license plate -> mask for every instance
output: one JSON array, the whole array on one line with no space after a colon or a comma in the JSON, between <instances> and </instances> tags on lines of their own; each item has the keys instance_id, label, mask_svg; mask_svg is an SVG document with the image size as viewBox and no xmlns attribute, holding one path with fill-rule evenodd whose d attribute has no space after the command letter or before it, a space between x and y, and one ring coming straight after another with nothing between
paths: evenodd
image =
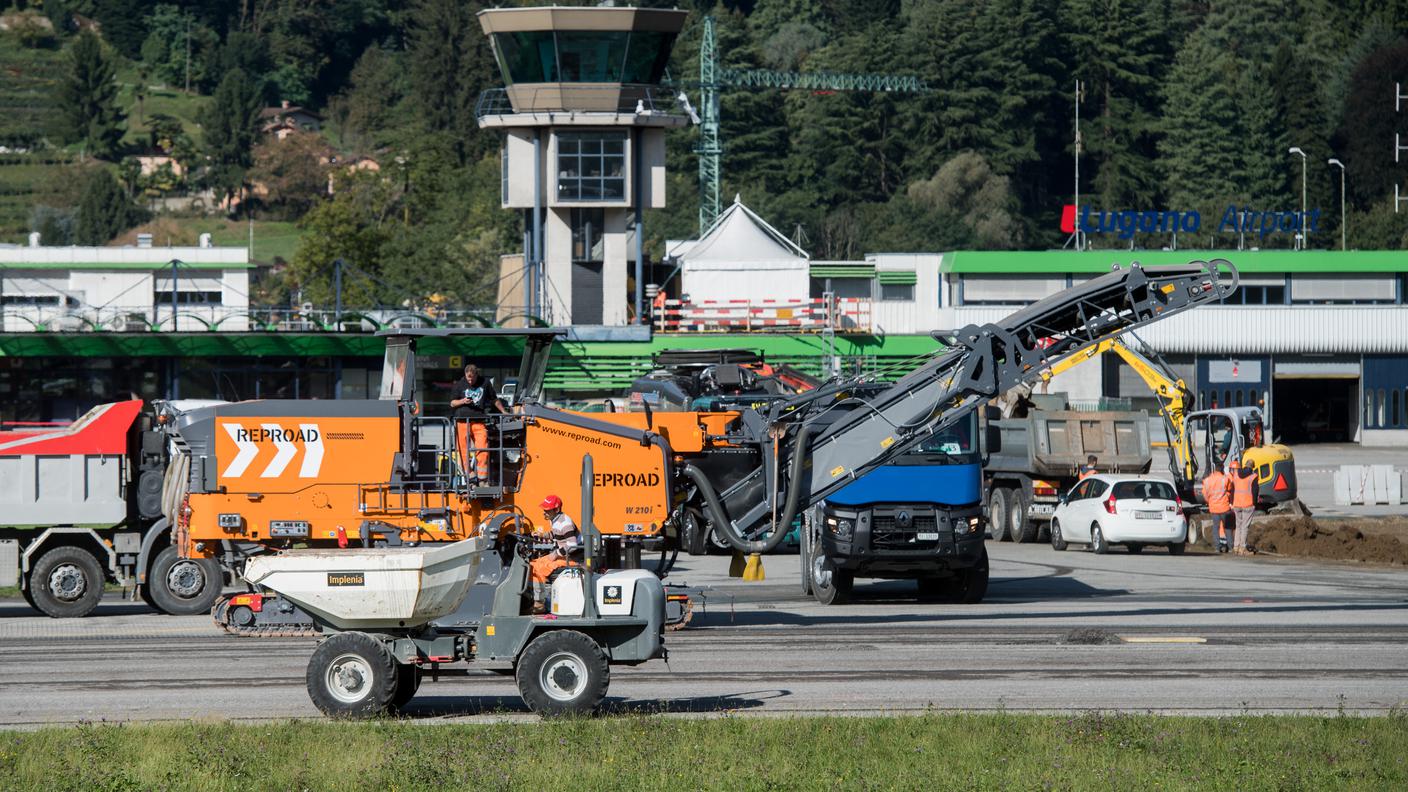
<instances>
[{"instance_id":1,"label":"license plate","mask_svg":"<svg viewBox=\"0 0 1408 792\"><path fill-rule=\"evenodd\" d=\"M1054 504L1036 503L1030 506L1029 511L1030 514L1039 515L1049 515L1054 513Z\"/></svg>"},{"instance_id":2,"label":"license plate","mask_svg":"<svg viewBox=\"0 0 1408 792\"><path fill-rule=\"evenodd\" d=\"M938 532L917 532L917 541L937 541L939 537Z\"/></svg>"},{"instance_id":3,"label":"license plate","mask_svg":"<svg viewBox=\"0 0 1408 792\"><path fill-rule=\"evenodd\" d=\"M1136 511L1135 514L1136 519L1161 519L1163 515L1158 511Z\"/></svg>"}]
</instances>

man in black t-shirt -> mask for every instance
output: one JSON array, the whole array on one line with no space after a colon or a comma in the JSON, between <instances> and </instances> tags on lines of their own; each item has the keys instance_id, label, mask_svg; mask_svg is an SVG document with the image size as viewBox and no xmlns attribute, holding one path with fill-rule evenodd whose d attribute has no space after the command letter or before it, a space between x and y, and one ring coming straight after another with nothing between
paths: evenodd
<instances>
[{"instance_id":1,"label":"man in black t-shirt","mask_svg":"<svg viewBox=\"0 0 1408 792\"><path fill-rule=\"evenodd\" d=\"M487 482L489 475L488 431L483 419L486 414L508 411L487 378L482 375L474 363L465 365L464 375L452 388L452 397L450 404L455 422L463 468L469 476L469 454L471 437L476 448L474 473L480 482Z\"/></svg>"}]
</instances>

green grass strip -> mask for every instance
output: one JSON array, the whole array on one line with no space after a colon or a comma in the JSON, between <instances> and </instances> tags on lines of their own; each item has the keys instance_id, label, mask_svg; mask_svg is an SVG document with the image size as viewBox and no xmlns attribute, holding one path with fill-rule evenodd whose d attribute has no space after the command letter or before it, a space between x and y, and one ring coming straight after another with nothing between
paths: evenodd
<instances>
[{"instance_id":1,"label":"green grass strip","mask_svg":"<svg viewBox=\"0 0 1408 792\"><path fill-rule=\"evenodd\" d=\"M887 789L918 790L1127 789L1136 790L1408 789L1408 718L1249 716L1206 718L1091 713L1068 716L937 713L903 718L762 718L729 716L696 720L627 715L602 719L490 725L428 725L394 721L355 723L317 721L243 725L214 722L150 725L91 725L26 732L0 732L0 788L111 790L388 789L658 790Z\"/></svg>"}]
</instances>

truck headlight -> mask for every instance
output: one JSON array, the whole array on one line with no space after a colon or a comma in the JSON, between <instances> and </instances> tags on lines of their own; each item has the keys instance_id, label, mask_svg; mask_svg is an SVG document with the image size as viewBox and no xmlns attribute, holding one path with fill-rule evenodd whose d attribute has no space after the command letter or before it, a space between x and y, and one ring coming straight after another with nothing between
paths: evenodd
<instances>
[{"instance_id":1,"label":"truck headlight","mask_svg":"<svg viewBox=\"0 0 1408 792\"><path fill-rule=\"evenodd\" d=\"M966 519L966 532L970 534L979 533L982 529L982 518L978 516L974 516ZM960 520L958 524L960 527L964 526L965 522Z\"/></svg>"},{"instance_id":2,"label":"truck headlight","mask_svg":"<svg viewBox=\"0 0 1408 792\"><path fill-rule=\"evenodd\" d=\"M853 524L851 520L831 517L827 517L825 522L827 526L837 538L849 538L852 532Z\"/></svg>"}]
</instances>

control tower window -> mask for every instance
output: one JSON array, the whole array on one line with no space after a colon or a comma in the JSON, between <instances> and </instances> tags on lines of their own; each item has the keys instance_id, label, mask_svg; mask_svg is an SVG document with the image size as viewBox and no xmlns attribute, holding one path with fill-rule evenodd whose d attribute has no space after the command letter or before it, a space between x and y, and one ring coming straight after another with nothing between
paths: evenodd
<instances>
[{"instance_id":1,"label":"control tower window","mask_svg":"<svg viewBox=\"0 0 1408 792\"><path fill-rule=\"evenodd\" d=\"M519 31L494 34L495 51L506 83L603 83L658 84L662 78L676 37L673 33L641 31Z\"/></svg>"},{"instance_id":2,"label":"control tower window","mask_svg":"<svg viewBox=\"0 0 1408 792\"><path fill-rule=\"evenodd\" d=\"M557 181L558 199L565 201L620 201L625 199L625 132L588 132L558 133L557 138L558 177Z\"/></svg>"}]
</instances>

